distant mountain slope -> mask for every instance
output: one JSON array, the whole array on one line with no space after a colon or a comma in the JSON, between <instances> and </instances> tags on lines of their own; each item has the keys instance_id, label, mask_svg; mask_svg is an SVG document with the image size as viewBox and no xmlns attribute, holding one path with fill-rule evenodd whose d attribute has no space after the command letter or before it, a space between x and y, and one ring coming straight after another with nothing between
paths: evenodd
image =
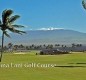
<instances>
[{"instance_id":1,"label":"distant mountain slope","mask_svg":"<svg viewBox=\"0 0 86 80\"><path fill-rule=\"evenodd\" d=\"M85 44L86 40L86 33L82 33L77 31L69 30L59 29L61 30L33 30L27 31L26 30L27 34L19 35L20 34L15 34L11 33L10 36L11 34L11 39L5 37L5 44L11 42L15 44L27 44L25 45L34 44L65 44L78 43Z\"/></svg>"}]
</instances>

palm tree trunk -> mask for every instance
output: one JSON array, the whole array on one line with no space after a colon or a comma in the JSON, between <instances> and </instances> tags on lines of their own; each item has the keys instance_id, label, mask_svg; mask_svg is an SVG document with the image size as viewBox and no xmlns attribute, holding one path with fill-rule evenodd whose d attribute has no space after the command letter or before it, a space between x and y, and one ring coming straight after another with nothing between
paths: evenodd
<instances>
[{"instance_id":1,"label":"palm tree trunk","mask_svg":"<svg viewBox=\"0 0 86 80\"><path fill-rule=\"evenodd\" d=\"M0 61L1 63L2 58L3 50L4 38L4 32L3 30L2 37L2 41L1 52Z\"/></svg>"}]
</instances>

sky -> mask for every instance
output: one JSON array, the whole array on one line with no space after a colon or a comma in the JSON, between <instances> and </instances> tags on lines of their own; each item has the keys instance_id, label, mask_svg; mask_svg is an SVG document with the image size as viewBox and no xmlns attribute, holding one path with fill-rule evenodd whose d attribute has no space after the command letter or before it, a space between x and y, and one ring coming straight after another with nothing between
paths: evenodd
<instances>
[{"instance_id":1,"label":"sky","mask_svg":"<svg viewBox=\"0 0 86 80\"><path fill-rule=\"evenodd\" d=\"M69 29L78 31L83 32L85 32L86 34L86 10L84 10L81 3L82 3L82 0L0 0L0 19L2 15L2 11L6 9L12 9L14 11L14 15L17 14L21 16L19 20L16 21L17 24L20 24L25 26L27 27L23 29L25 30L29 30L34 29L32 30L41 29L49 28L51 27L57 29L55 28L62 29L60 28L65 29Z\"/></svg>"}]
</instances>

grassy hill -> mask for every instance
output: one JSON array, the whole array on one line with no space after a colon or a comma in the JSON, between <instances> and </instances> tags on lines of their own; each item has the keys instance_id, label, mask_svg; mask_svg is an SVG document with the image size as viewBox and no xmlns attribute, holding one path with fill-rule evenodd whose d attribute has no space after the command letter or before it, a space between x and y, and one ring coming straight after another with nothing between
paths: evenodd
<instances>
[{"instance_id":1,"label":"grassy hill","mask_svg":"<svg viewBox=\"0 0 86 80\"><path fill-rule=\"evenodd\" d=\"M85 68L86 64L85 65L86 61L86 53L76 53L61 55L35 55L36 51L30 51L32 52L28 52L27 54L13 54L7 53L9 54L4 54L2 62L0 64L0 80L86 80L86 66ZM30 67L30 65L28 65L33 63L42 65L45 64L56 64L57 67L50 67L52 66L48 67ZM18 64L20 64L20 66L15 66ZM27 67L23 66L26 65L27 65ZM74 67L70 67L71 66L76 66ZM77 67L77 66L81 66L82 67ZM12 66L10 65L13 64ZM69 67L65 67L68 66L69 66ZM21 65L22 63L22 67ZM9 64L9 68L8 66ZM3 65L5 66L2 66ZM61 67L62 66L64 67Z\"/></svg>"}]
</instances>

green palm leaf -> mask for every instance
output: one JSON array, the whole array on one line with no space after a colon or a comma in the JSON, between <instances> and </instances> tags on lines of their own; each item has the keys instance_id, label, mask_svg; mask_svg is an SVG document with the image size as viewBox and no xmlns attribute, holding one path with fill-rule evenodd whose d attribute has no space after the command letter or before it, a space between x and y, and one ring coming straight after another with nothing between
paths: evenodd
<instances>
[{"instance_id":1,"label":"green palm leaf","mask_svg":"<svg viewBox=\"0 0 86 80\"><path fill-rule=\"evenodd\" d=\"M26 33L26 32L18 30L15 29L14 32L22 35L22 33Z\"/></svg>"},{"instance_id":2,"label":"green palm leaf","mask_svg":"<svg viewBox=\"0 0 86 80\"><path fill-rule=\"evenodd\" d=\"M0 21L0 30L2 26L2 24L1 19Z\"/></svg>"},{"instance_id":3,"label":"green palm leaf","mask_svg":"<svg viewBox=\"0 0 86 80\"><path fill-rule=\"evenodd\" d=\"M9 19L9 23L12 23L20 17L19 15L15 15L13 16Z\"/></svg>"},{"instance_id":4,"label":"green palm leaf","mask_svg":"<svg viewBox=\"0 0 86 80\"><path fill-rule=\"evenodd\" d=\"M25 33L27 33L25 31L21 31L16 29L12 27L9 27L11 28L7 28L12 32L20 34Z\"/></svg>"},{"instance_id":5,"label":"green palm leaf","mask_svg":"<svg viewBox=\"0 0 86 80\"><path fill-rule=\"evenodd\" d=\"M26 26L18 25L12 25L13 27L18 28L24 28Z\"/></svg>"},{"instance_id":6,"label":"green palm leaf","mask_svg":"<svg viewBox=\"0 0 86 80\"><path fill-rule=\"evenodd\" d=\"M0 21L0 26L2 23L0 19Z\"/></svg>"},{"instance_id":7,"label":"green palm leaf","mask_svg":"<svg viewBox=\"0 0 86 80\"><path fill-rule=\"evenodd\" d=\"M86 8L86 2L83 0L82 1L82 5L85 10Z\"/></svg>"},{"instance_id":8,"label":"green palm leaf","mask_svg":"<svg viewBox=\"0 0 86 80\"><path fill-rule=\"evenodd\" d=\"M4 31L5 36L9 37L10 39L10 35L6 33L8 32L6 31Z\"/></svg>"},{"instance_id":9,"label":"green palm leaf","mask_svg":"<svg viewBox=\"0 0 86 80\"><path fill-rule=\"evenodd\" d=\"M7 18L14 12L11 10L7 10L7 9L3 11L2 14L2 18L3 24L7 22Z\"/></svg>"}]
</instances>

